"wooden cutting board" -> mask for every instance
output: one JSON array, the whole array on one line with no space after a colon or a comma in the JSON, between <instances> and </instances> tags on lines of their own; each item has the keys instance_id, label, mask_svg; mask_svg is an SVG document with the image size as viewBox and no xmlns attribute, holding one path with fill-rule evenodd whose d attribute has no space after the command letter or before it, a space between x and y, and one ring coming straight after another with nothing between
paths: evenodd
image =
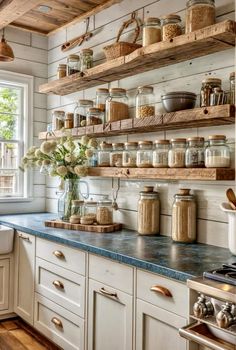
<instances>
[{"instance_id":1,"label":"wooden cutting board","mask_svg":"<svg viewBox=\"0 0 236 350\"><path fill-rule=\"evenodd\" d=\"M45 226L48 227L63 229L79 231L83 231L99 233L108 233L118 231L122 229L122 224L118 223L115 223L111 225L88 225L76 224L72 224L68 222L64 222L58 219L55 220L49 220L45 221Z\"/></svg>"}]
</instances>

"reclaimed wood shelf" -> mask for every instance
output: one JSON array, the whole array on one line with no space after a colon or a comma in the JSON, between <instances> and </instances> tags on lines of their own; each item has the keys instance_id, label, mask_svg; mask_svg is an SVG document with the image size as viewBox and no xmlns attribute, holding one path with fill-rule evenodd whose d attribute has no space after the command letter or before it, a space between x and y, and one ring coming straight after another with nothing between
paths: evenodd
<instances>
[{"instance_id":1,"label":"reclaimed wood shelf","mask_svg":"<svg viewBox=\"0 0 236 350\"><path fill-rule=\"evenodd\" d=\"M88 169L88 176L99 177L116 177L126 179L141 179L176 180L198 180L205 181L228 180L235 180L235 169L227 168L127 168L105 167L93 167Z\"/></svg>"},{"instance_id":2,"label":"reclaimed wood shelf","mask_svg":"<svg viewBox=\"0 0 236 350\"><path fill-rule=\"evenodd\" d=\"M132 53L104 63L87 70L82 77L80 72L39 86L39 93L53 93L59 95L65 95L117 80L137 74L191 59L222 51L231 48L235 46L235 34L236 30L235 21L227 20L199 30L194 32L182 35L168 41L164 41L147 46L136 50Z\"/></svg>"},{"instance_id":3,"label":"reclaimed wood shelf","mask_svg":"<svg viewBox=\"0 0 236 350\"><path fill-rule=\"evenodd\" d=\"M183 129L193 127L220 126L218 125L235 124L235 106L227 104L228 105L223 105L201 108L197 108L168 113L160 114L153 117L127 119L116 122L107 123L107 124L83 127L71 129L72 135L75 137L79 137L86 135L93 137L100 137L113 136L131 133L142 133L167 130ZM39 132L39 139L42 140L62 137L66 133L61 131L56 131L54 135L50 135L46 132Z\"/></svg>"},{"instance_id":4,"label":"reclaimed wood shelf","mask_svg":"<svg viewBox=\"0 0 236 350\"><path fill-rule=\"evenodd\" d=\"M116 223L108 225L91 225L75 224L71 224L71 223L60 220L48 220L46 221L45 222L45 226L48 227L63 229L81 231L91 232L100 233L109 233L117 231L120 231L122 228L122 224L118 223Z\"/></svg>"}]
</instances>

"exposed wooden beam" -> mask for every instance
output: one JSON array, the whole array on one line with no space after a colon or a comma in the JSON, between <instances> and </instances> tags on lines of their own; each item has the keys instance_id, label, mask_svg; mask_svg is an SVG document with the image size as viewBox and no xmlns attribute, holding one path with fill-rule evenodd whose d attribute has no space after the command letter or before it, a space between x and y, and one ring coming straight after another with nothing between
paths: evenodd
<instances>
[{"instance_id":1,"label":"exposed wooden beam","mask_svg":"<svg viewBox=\"0 0 236 350\"><path fill-rule=\"evenodd\" d=\"M44 31L43 29L35 28L28 26L18 23L12 23L7 26L15 28L22 30L23 31L30 32L46 36L48 35L48 31Z\"/></svg>"}]
</instances>

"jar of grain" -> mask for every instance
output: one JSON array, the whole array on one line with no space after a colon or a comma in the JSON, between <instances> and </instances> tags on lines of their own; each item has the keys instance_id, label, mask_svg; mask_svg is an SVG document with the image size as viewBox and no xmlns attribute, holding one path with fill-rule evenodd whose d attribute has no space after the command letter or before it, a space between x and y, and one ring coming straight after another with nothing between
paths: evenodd
<instances>
[{"instance_id":1,"label":"jar of grain","mask_svg":"<svg viewBox=\"0 0 236 350\"><path fill-rule=\"evenodd\" d=\"M168 166L168 154L170 145L169 140L156 140L154 143L155 147L153 153L153 161L152 163L153 167L158 168L167 168Z\"/></svg>"},{"instance_id":2,"label":"jar of grain","mask_svg":"<svg viewBox=\"0 0 236 350\"><path fill-rule=\"evenodd\" d=\"M171 147L168 153L168 166L171 168L181 168L185 167L185 157L186 143L186 139L184 138L178 138L174 139L171 139L170 144L171 142Z\"/></svg>"},{"instance_id":3,"label":"jar of grain","mask_svg":"<svg viewBox=\"0 0 236 350\"><path fill-rule=\"evenodd\" d=\"M92 199L84 202L84 215L82 217L84 216L93 220L94 223L96 221L97 211L97 202Z\"/></svg>"},{"instance_id":4,"label":"jar of grain","mask_svg":"<svg viewBox=\"0 0 236 350\"><path fill-rule=\"evenodd\" d=\"M109 91L109 96L106 100L106 122L111 122L118 121L120 120L129 118L128 107L128 98L126 94L126 90L121 88L111 88Z\"/></svg>"},{"instance_id":5,"label":"jar of grain","mask_svg":"<svg viewBox=\"0 0 236 350\"><path fill-rule=\"evenodd\" d=\"M88 126L102 124L104 119L104 113L98 108L97 108L91 107L93 108L89 108L87 113L86 124Z\"/></svg>"},{"instance_id":6,"label":"jar of grain","mask_svg":"<svg viewBox=\"0 0 236 350\"><path fill-rule=\"evenodd\" d=\"M155 104L155 98L153 92L153 87L151 86L141 86L137 88L136 101L136 118L141 118L154 116L155 114L155 107L154 102Z\"/></svg>"},{"instance_id":7,"label":"jar of grain","mask_svg":"<svg viewBox=\"0 0 236 350\"><path fill-rule=\"evenodd\" d=\"M230 167L230 151L229 147L226 143L226 136L224 135L210 135L208 139L208 145L205 150L205 166L208 168L225 168Z\"/></svg>"},{"instance_id":8,"label":"jar of grain","mask_svg":"<svg viewBox=\"0 0 236 350\"><path fill-rule=\"evenodd\" d=\"M212 25L215 23L215 1L213 0L188 0L186 6L186 15L185 32L188 33L192 32L199 29Z\"/></svg>"},{"instance_id":9,"label":"jar of grain","mask_svg":"<svg viewBox=\"0 0 236 350\"><path fill-rule=\"evenodd\" d=\"M196 202L194 196L190 194L190 189L180 189L178 194L174 195L174 202L172 208L172 237L173 241L186 243L190 243L196 241Z\"/></svg>"},{"instance_id":10,"label":"jar of grain","mask_svg":"<svg viewBox=\"0 0 236 350\"><path fill-rule=\"evenodd\" d=\"M101 111L105 113L106 99L108 98L109 94L109 90L105 88L98 88L96 91L96 107L101 109Z\"/></svg>"},{"instance_id":11,"label":"jar of grain","mask_svg":"<svg viewBox=\"0 0 236 350\"><path fill-rule=\"evenodd\" d=\"M67 74L67 65L65 64L60 64L58 65L57 74L57 79L60 79L66 76Z\"/></svg>"},{"instance_id":12,"label":"jar of grain","mask_svg":"<svg viewBox=\"0 0 236 350\"><path fill-rule=\"evenodd\" d=\"M65 112L60 110L54 110L52 116L52 131L60 130L60 129L64 128L65 118Z\"/></svg>"},{"instance_id":13,"label":"jar of grain","mask_svg":"<svg viewBox=\"0 0 236 350\"><path fill-rule=\"evenodd\" d=\"M230 96L229 103L231 104L235 104L235 72L232 72L230 75Z\"/></svg>"},{"instance_id":14,"label":"jar of grain","mask_svg":"<svg viewBox=\"0 0 236 350\"><path fill-rule=\"evenodd\" d=\"M154 235L159 233L160 221L160 202L158 193L154 191L152 186L145 186L143 191L140 192L140 198L138 202L138 233L142 235Z\"/></svg>"},{"instance_id":15,"label":"jar of grain","mask_svg":"<svg viewBox=\"0 0 236 350\"><path fill-rule=\"evenodd\" d=\"M213 91L214 87L215 89L216 87L221 89L221 79L215 78L207 78L202 81L202 85L200 93L200 107L205 107L210 106L210 96Z\"/></svg>"},{"instance_id":16,"label":"jar of grain","mask_svg":"<svg viewBox=\"0 0 236 350\"><path fill-rule=\"evenodd\" d=\"M110 166L113 167L122 167L122 159L124 147L124 144L122 143L112 143L112 149L113 149L111 153L110 154Z\"/></svg>"},{"instance_id":17,"label":"jar of grain","mask_svg":"<svg viewBox=\"0 0 236 350\"><path fill-rule=\"evenodd\" d=\"M112 150L112 144L104 142L103 141L100 145L98 152L98 166L101 167L109 167L110 165L110 154Z\"/></svg>"},{"instance_id":18,"label":"jar of grain","mask_svg":"<svg viewBox=\"0 0 236 350\"><path fill-rule=\"evenodd\" d=\"M185 154L185 166L188 168L200 168L204 167L205 163L204 162L204 150L205 152L204 145L204 138L202 137L192 137L187 139L187 146Z\"/></svg>"},{"instance_id":19,"label":"jar of grain","mask_svg":"<svg viewBox=\"0 0 236 350\"><path fill-rule=\"evenodd\" d=\"M67 129L71 129L73 128L73 124L74 114L69 112L67 114L66 112L65 125L64 127Z\"/></svg>"},{"instance_id":20,"label":"jar of grain","mask_svg":"<svg viewBox=\"0 0 236 350\"><path fill-rule=\"evenodd\" d=\"M92 100L80 99L78 101L74 111L74 126L75 128L78 127L86 126L86 118L88 111L89 108L93 107L93 102Z\"/></svg>"},{"instance_id":21,"label":"jar of grain","mask_svg":"<svg viewBox=\"0 0 236 350\"><path fill-rule=\"evenodd\" d=\"M123 151L122 162L122 166L125 167L136 167L137 152L138 144L137 142L126 142L125 145L125 150Z\"/></svg>"},{"instance_id":22,"label":"jar of grain","mask_svg":"<svg viewBox=\"0 0 236 350\"><path fill-rule=\"evenodd\" d=\"M93 66L93 50L91 49L82 49L80 53L80 71L83 72L88 69L92 68Z\"/></svg>"},{"instance_id":23,"label":"jar of grain","mask_svg":"<svg viewBox=\"0 0 236 350\"><path fill-rule=\"evenodd\" d=\"M161 31L160 18L150 17L144 20L143 31L143 46L147 46L161 41Z\"/></svg>"},{"instance_id":24,"label":"jar of grain","mask_svg":"<svg viewBox=\"0 0 236 350\"><path fill-rule=\"evenodd\" d=\"M109 225L113 224L113 214L112 201L110 200L99 200L97 204L97 217L96 215L97 223L100 225Z\"/></svg>"},{"instance_id":25,"label":"jar of grain","mask_svg":"<svg viewBox=\"0 0 236 350\"><path fill-rule=\"evenodd\" d=\"M161 18L162 30L162 39L163 41L170 40L182 34L181 21L181 17L177 15L173 14L171 14Z\"/></svg>"},{"instance_id":26,"label":"jar of grain","mask_svg":"<svg viewBox=\"0 0 236 350\"><path fill-rule=\"evenodd\" d=\"M72 54L67 57L67 74L68 76L73 74L81 72L80 71L80 57L77 55Z\"/></svg>"},{"instance_id":27,"label":"jar of grain","mask_svg":"<svg viewBox=\"0 0 236 350\"><path fill-rule=\"evenodd\" d=\"M137 160L137 167L142 168L148 168L152 167L153 149L153 145L152 141L141 141L138 143Z\"/></svg>"}]
</instances>

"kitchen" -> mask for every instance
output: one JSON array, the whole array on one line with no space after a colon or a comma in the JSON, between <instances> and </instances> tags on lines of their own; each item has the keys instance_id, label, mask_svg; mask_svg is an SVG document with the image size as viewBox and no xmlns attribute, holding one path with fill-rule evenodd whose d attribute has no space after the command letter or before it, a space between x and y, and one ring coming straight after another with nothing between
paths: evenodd
<instances>
[{"instance_id":1,"label":"kitchen","mask_svg":"<svg viewBox=\"0 0 236 350\"><path fill-rule=\"evenodd\" d=\"M235 3L231 0L142 0L36 1L2 0L0 4L0 18L2 41L0 45L0 268L0 349L131 350L155 350L236 349L236 257L235 108Z\"/></svg>"}]
</instances>

